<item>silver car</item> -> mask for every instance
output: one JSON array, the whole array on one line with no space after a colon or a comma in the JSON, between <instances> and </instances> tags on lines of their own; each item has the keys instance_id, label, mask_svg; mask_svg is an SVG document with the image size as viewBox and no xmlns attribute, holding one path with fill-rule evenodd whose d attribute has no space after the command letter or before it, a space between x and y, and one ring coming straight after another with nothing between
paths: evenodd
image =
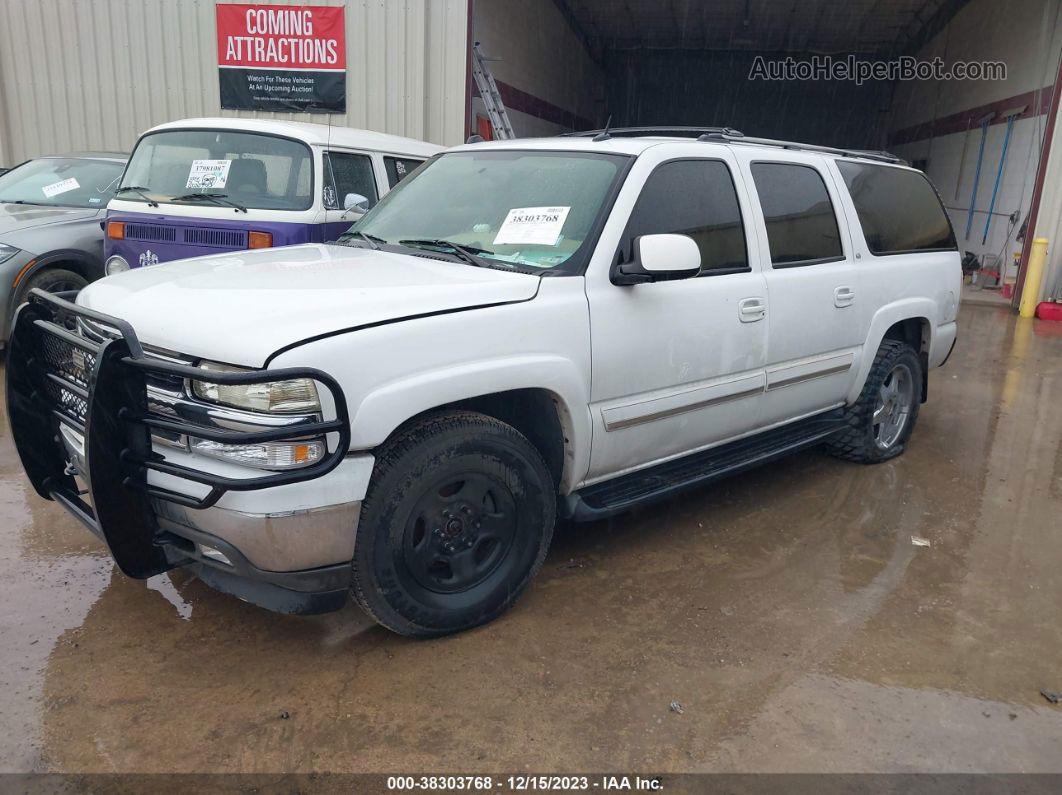
<instances>
[{"instance_id":1,"label":"silver car","mask_svg":"<svg viewBox=\"0 0 1062 795\"><path fill-rule=\"evenodd\" d=\"M103 275L103 236L101 225L127 159L126 153L93 152L43 157L27 161L0 175L0 346L6 341L16 309L29 289L36 287L52 292L77 290Z\"/></svg>"}]
</instances>

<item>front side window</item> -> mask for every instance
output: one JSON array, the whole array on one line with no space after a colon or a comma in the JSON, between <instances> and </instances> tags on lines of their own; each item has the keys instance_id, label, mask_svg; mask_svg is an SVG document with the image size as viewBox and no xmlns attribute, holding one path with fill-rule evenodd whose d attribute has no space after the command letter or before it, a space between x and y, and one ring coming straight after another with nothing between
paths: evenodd
<instances>
[{"instance_id":1,"label":"front side window","mask_svg":"<svg viewBox=\"0 0 1062 795\"><path fill-rule=\"evenodd\" d=\"M804 164L752 163L751 169L765 220L772 265L776 267L789 267L833 261L844 258L835 212L822 177L813 167Z\"/></svg>"},{"instance_id":2,"label":"front side window","mask_svg":"<svg viewBox=\"0 0 1062 795\"><path fill-rule=\"evenodd\" d=\"M41 158L30 161L0 175L0 202L53 206L79 207L100 209L105 207L113 195L124 166L121 162L72 158Z\"/></svg>"},{"instance_id":3,"label":"front side window","mask_svg":"<svg viewBox=\"0 0 1062 795\"><path fill-rule=\"evenodd\" d=\"M633 240L643 235L672 233L689 236L696 242L700 251L702 273L731 272L748 269L745 233L733 179L727 166L722 161L700 160L681 160L663 164L654 170L643 187L628 223L622 257L627 261L633 258Z\"/></svg>"},{"instance_id":4,"label":"front side window","mask_svg":"<svg viewBox=\"0 0 1062 795\"><path fill-rule=\"evenodd\" d=\"M197 194L209 194L230 200L245 208L287 210L307 210L312 204L312 159L309 147L300 142L271 135L227 130L166 130L144 136L133 153L120 187L138 187L140 191L124 190L119 197L129 201L146 201L145 196L162 203L194 201L182 197Z\"/></svg>"},{"instance_id":5,"label":"front side window","mask_svg":"<svg viewBox=\"0 0 1062 795\"><path fill-rule=\"evenodd\" d=\"M925 251L956 250L957 244L949 219L936 192L923 173L891 166L838 160L837 165L852 198L870 251L877 255Z\"/></svg>"},{"instance_id":6,"label":"front side window","mask_svg":"<svg viewBox=\"0 0 1062 795\"><path fill-rule=\"evenodd\" d=\"M389 187L394 188L399 182L423 163L423 160L385 156L384 161L389 183Z\"/></svg>"},{"instance_id":7,"label":"front side window","mask_svg":"<svg viewBox=\"0 0 1062 795\"><path fill-rule=\"evenodd\" d=\"M370 236L379 244L425 246L427 241L442 250L455 243L491 264L535 271L556 270L567 274L580 272L607 198L622 174L627 156L532 150L483 150L453 152L440 155L388 193L373 210L351 227L350 234Z\"/></svg>"},{"instance_id":8,"label":"front side window","mask_svg":"<svg viewBox=\"0 0 1062 795\"><path fill-rule=\"evenodd\" d=\"M325 207L329 209L343 209L346 195L357 194L366 198L369 207L374 206L378 198L374 173L370 157L359 154L336 152L325 153Z\"/></svg>"}]
</instances>

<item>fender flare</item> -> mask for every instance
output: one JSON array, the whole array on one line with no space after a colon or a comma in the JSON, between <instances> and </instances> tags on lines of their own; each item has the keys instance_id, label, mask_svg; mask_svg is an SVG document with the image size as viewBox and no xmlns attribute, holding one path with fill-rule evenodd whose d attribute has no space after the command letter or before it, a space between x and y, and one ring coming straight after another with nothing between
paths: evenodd
<instances>
[{"instance_id":1,"label":"fender flare","mask_svg":"<svg viewBox=\"0 0 1062 795\"><path fill-rule=\"evenodd\" d=\"M931 299L922 297L912 297L898 300L882 307L876 311L871 321L858 373L852 384L846 397L846 402L849 406L858 399L873 363L874 358L889 328L899 322L912 319L924 321L928 333L925 348L927 352L932 349L936 334L936 321L939 311L937 303Z\"/></svg>"},{"instance_id":2,"label":"fender flare","mask_svg":"<svg viewBox=\"0 0 1062 795\"><path fill-rule=\"evenodd\" d=\"M536 389L545 392L553 399L564 438L564 464L561 482L562 491L579 481L588 469L592 428L586 382L575 362L563 357L548 355L521 355L474 361L460 365L417 373L379 386L363 396L358 405L349 407L352 425L351 450L369 450L378 447L400 426L413 417L441 406L519 389Z\"/></svg>"}]
</instances>

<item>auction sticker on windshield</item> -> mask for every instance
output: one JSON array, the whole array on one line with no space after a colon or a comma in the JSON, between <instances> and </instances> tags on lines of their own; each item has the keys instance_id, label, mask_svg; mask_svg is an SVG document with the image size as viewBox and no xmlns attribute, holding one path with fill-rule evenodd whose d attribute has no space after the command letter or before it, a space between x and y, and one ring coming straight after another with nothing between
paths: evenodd
<instances>
[{"instance_id":1,"label":"auction sticker on windshield","mask_svg":"<svg viewBox=\"0 0 1062 795\"><path fill-rule=\"evenodd\" d=\"M514 208L509 211L493 242L494 245L556 245L566 218L571 208L566 206L540 207Z\"/></svg>"},{"instance_id":2,"label":"auction sticker on windshield","mask_svg":"<svg viewBox=\"0 0 1062 795\"><path fill-rule=\"evenodd\" d=\"M185 188L220 188L225 186L232 160L193 160Z\"/></svg>"},{"instance_id":3,"label":"auction sticker on windshield","mask_svg":"<svg viewBox=\"0 0 1062 795\"><path fill-rule=\"evenodd\" d=\"M42 192L46 198L51 198L57 195L81 188L76 178L68 178L68 179L48 185L42 187Z\"/></svg>"}]
</instances>

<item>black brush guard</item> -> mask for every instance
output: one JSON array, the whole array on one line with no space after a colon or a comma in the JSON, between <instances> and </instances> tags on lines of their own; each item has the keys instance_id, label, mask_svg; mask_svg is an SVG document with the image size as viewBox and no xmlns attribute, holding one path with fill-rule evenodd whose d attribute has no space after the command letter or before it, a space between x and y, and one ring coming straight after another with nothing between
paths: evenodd
<instances>
[{"instance_id":1,"label":"black brush guard","mask_svg":"<svg viewBox=\"0 0 1062 795\"><path fill-rule=\"evenodd\" d=\"M196 509L211 507L225 492L255 490L320 478L340 464L349 446L350 428L345 399L339 384L326 373L310 368L289 368L231 373L204 370L147 356L133 328L125 321L78 306L61 297L34 288L18 312L7 350L7 407L13 438L26 473L40 496L57 501L107 543L119 568L128 576L142 579L180 565L168 561L151 502L152 497ZM146 376L151 373L210 383L245 385L298 378L312 379L331 393L336 419L290 427L248 432L218 429L148 414ZM321 460L303 468L243 479L225 477L169 462L151 449L151 430L165 431L221 443L249 444L330 434L339 435ZM200 498L147 484L149 469L210 487L208 493ZM59 433L62 424L84 436L85 472L77 473L68 465L68 453ZM116 330L120 336L98 344L73 330L77 317ZM73 475L81 474L88 485L88 504Z\"/></svg>"}]
</instances>

